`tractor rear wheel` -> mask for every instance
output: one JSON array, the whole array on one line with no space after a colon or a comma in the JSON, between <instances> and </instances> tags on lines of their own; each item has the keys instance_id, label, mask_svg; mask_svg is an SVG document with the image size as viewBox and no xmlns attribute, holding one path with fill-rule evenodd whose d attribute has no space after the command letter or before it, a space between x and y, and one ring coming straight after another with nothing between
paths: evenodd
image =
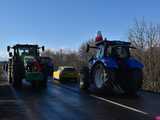
<instances>
[{"instance_id":1,"label":"tractor rear wheel","mask_svg":"<svg viewBox=\"0 0 160 120\"><path fill-rule=\"evenodd\" d=\"M93 69L92 75L93 85L94 91L97 93L106 91L107 92L112 91L113 84L112 86L113 78L113 74L112 74L113 72L105 68L103 64L96 64L94 68Z\"/></svg>"},{"instance_id":2,"label":"tractor rear wheel","mask_svg":"<svg viewBox=\"0 0 160 120\"><path fill-rule=\"evenodd\" d=\"M87 90L88 89L90 84L89 83L89 68L86 66L85 66L81 68L80 72L80 76L79 83L80 89L85 90Z\"/></svg>"},{"instance_id":3,"label":"tractor rear wheel","mask_svg":"<svg viewBox=\"0 0 160 120\"><path fill-rule=\"evenodd\" d=\"M35 80L31 82L32 86L32 88L37 89L38 88L39 90L40 86L40 81Z\"/></svg>"},{"instance_id":4,"label":"tractor rear wheel","mask_svg":"<svg viewBox=\"0 0 160 120\"><path fill-rule=\"evenodd\" d=\"M11 62L12 64L11 60L9 60L8 67L8 81L11 85L12 81L12 77L11 66Z\"/></svg>"},{"instance_id":5,"label":"tractor rear wheel","mask_svg":"<svg viewBox=\"0 0 160 120\"><path fill-rule=\"evenodd\" d=\"M140 88L142 87L143 73L141 69L134 69L133 71L132 69L129 75L129 79L125 81L125 84L121 85L122 89L124 90L126 94L131 95L135 95Z\"/></svg>"},{"instance_id":6,"label":"tractor rear wheel","mask_svg":"<svg viewBox=\"0 0 160 120\"><path fill-rule=\"evenodd\" d=\"M12 83L13 87L17 88L21 88L22 86L22 80L19 73L18 65L14 63L13 64L13 69L12 73L13 71L12 76Z\"/></svg>"},{"instance_id":7,"label":"tractor rear wheel","mask_svg":"<svg viewBox=\"0 0 160 120\"><path fill-rule=\"evenodd\" d=\"M45 77L44 78L41 82L40 84L42 85L39 85L43 88L47 88L47 83L48 77L47 76Z\"/></svg>"},{"instance_id":8,"label":"tractor rear wheel","mask_svg":"<svg viewBox=\"0 0 160 120\"><path fill-rule=\"evenodd\" d=\"M31 82L33 88L37 89L46 88L47 88L47 79L42 79L44 80L35 80Z\"/></svg>"}]
</instances>

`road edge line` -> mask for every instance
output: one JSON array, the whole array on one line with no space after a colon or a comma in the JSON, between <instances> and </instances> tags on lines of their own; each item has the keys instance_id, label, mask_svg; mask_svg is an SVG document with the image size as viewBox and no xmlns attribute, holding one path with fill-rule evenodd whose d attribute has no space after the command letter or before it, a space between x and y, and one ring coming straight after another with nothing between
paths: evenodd
<instances>
[{"instance_id":1,"label":"road edge line","mask_svg":"<svg viewBox=\"0 0 160 120\"><path fill-rule=\"evenodd\" d=\"M118 103L107 99L105 99L101 97L91 94L90 96L97 99L110 103L121 107L132 111L140 113L145 115L149 115L149 113L142 111L132 107Z\"/></svg>"}]
</instances>

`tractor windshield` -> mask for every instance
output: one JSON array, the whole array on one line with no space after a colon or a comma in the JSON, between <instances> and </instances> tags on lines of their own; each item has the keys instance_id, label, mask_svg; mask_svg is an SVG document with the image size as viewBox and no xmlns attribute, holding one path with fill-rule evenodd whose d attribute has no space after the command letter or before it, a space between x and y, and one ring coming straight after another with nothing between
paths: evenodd
<instances>
[{"instance_id":1,"label":"tractor windshield","mask_svg":"<svg viewBox=\"0 0 160 120\"><path fill-rule=\"evenodd\" d=\"M20 56L24 56L28 55L35 56L37 55L37 49L33 47L25 47L27 48L23 47L25 48L18 48L17 51L19 55Z\"/></svg>"},{"instance_id":2,"label":"tractor windshield","mask_svg":"<svg viewBox=\"0 0 160 120\"><path fill-rule=\"evenodd\" d=\"M17 50L19 51L18 52L20 56L27 55L29 54L29 50L28 49L24 49L23 47L23 49L21 48Z\"/></svg>"}]
</instances>

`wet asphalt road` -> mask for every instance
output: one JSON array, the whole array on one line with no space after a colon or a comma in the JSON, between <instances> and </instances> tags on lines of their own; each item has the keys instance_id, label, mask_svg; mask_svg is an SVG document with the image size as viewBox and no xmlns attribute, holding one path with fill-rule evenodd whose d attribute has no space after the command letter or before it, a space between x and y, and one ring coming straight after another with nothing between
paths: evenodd
<instances>
[{"instance_id":1,"label":"wet asphalt road","mask_svg":"<svg viewBox=\"0 0 160 120\"><path fill-rule=\"evenodd\" d=\"M1 91L0 92L0 118L3 120L42 120L153 120L153 116L160 114L160 95L151 93L144 92L140 92L137 97L130 97L119 95L94 95L91 93L86 93L80 92L76 85L72 84L64 85L58 84L54 84L51 82L48 83L48 89L39 91L32 89L31 85L24 85L22 90L16 90L11 87L7 85L0 86Z\"/></svg>"}]
</instances>

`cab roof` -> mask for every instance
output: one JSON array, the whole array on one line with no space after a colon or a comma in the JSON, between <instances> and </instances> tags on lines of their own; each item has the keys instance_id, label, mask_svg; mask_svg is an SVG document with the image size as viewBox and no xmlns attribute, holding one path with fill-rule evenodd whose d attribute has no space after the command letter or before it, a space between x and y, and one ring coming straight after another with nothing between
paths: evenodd
<instances>
[{"instance_id":1,"label":"cab roof","mask_svg":"<svg viewBox=\"0 0 160 120\"><path fill-rule=\"evenodd\" d=\"M107 41L109 40L104 40L99 42L98 43L97 41L96 46L103 45L109 45L107 46L112 45L123 45L130 46L132 44L129 42L121 41L117 40Z\"/></svg>"},{"instance_id":2,"label":"cab roof","mask_svg":"<svg viewBox=\"0 0 160 120\"><path fill-rule=\"evenodd\" d=\"M38 45L26 44L17 44L12 47L14 48L18 47L19 48L23 48L36 47L38 48Z\"/></svg>"}]
</instances>

